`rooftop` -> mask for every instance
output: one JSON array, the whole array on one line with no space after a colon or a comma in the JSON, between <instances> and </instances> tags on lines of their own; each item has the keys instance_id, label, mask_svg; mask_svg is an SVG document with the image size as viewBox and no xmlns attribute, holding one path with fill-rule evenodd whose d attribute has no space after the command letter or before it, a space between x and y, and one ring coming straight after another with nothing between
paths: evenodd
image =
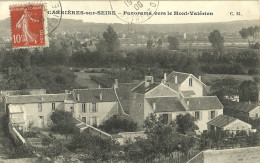
<instances>
[{"instance_id":1,"label":"rooftop","mask_svg":"<svg viewBox=\"0 0 260 163\"><path fill-rule=\"evenodd\" d=\"M130 102L131 90L139 84L133 83L118 83L118 88L116 90L118 96L123 108L125 113L129 114L130 106L129 107Z\"/></svg>"},{"instance_id":2,"label":"rooftop","mask_svg":"<svg viewBox=\"0 0 260 163\"><path fill-rule=\"evenodd\" d=\"M251 111L257 107L258 105L259 107L258 103L252 102L251 103L247 102L232 102L228 104L227 103L227 107L225 104L226 107L225 108L231 109L236 111L249 113Z\"/></svg>"},{"instance_id":3,"label":"rooftop","mask_svg":"<svg viewBox=\"0 0 260 163\"><path fill-rule=\"evenodd\" d=\"M223 109L223 106L219 100L216 96L205 96L201 97L188 97L184 99L187 104L189 100L189 104L188 105L190 110L210 110L219 109Z\"/></svg>"},{"instance_id":4,"label":"rooftop","mask_svg":"<svg viewBox=\"0 0 260 163\"><path fill-rule=\"evenodd\" d=\"M179 97L158 97L154 98L146 98L147 102L152 106L150 107L153 107L153 103L155 103L156 107L155 112L176 112L185 111L185 109L180 102L178 98Z\"/></svg>"},{"instance_id":5,"label":"rooftop","mask_svg":"<svg viewBox=\"0 0 260 163\"><path fill-rule=\"evenodd\" d=\"M239 119L235 118L225 115L219 115L219 116L213 119L207 123L207 124L217 127L222 128L232 123L237 120Z\"/></svg>"},{"instance_id":6,"label":"rooftop","mask_svg":"<svg viewBox=\"0 0 260 163\"><path fill-rule=\"evenodd\" d=\"M141 84L136 87L132 90L133 92L138 93L144 94L148 92L160 84L156 83L153 83L146 87L145 86L145 82L142 82Z\"/></svg>"},{"instance_id":7,"label":"rooftop","mask_svg":"<svg viewBox=\"0 0 260 163\"><path fill-rule=\"evenodd\" d=\"M118 101L116 96L115 91L113 88L99 88L97 89L74 89L73 91L74 93L74 97L77 101L81 103L104 102L116 102ZM100 95L102 92L102 99L100 99ZM78 94L80 98L78 100Z\"/></svg>"},{"instance_id":8,"label":"rooftop","mask_svg":"<svg viewBox=\"0 0 260 163\"><path fill-rule=\"evenodd\" d=\"M167 77L166 83L167 82L175 82L175 76L177 76L177 80L178 84L182 84L191 74L179 72L174 71L170 73Z\"/></svg>"},{"instance_id":9,"label":"rooftop","mask_svg":"<svg viewBox=\"0 0 260 163\"><path fill-rule=\"evenodd\" d=\"M6 96L6 103L12 104L16 104L33 103L40 103L57 102L63 102L68 94L64 94L66 93L62 94L49 94L33 95L20 95L10 96Z\"/></svg>"}]
</instances>

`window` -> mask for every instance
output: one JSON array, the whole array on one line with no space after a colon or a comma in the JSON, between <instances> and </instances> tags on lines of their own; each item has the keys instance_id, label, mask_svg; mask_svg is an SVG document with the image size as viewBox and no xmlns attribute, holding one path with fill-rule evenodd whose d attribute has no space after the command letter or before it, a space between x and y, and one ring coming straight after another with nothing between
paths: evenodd
<instances>
[{"instance_id":1,"label":"window","mask_svg":"<svg viewBox=\"0 0 260 163\"><path fill-rule=\"evenodd\" d=\"M211 111L211 119L213 119L217 116L216 115L215 111Z\"/></svg>"},{"instance_id":2,"label":"window","mask_svg":"<svg viewBox=\"0 0 260 163\"><path fill-rule=\"evenodd\" d=\"M198 121L200 118L200 112L199 111L195 111L195 117Z\"/></svg>"},{"instance_id":3,"label":"window","mask_svg":"<svg viewBox=\"0 0 260 163\"><path fill-rule=\"evenodd\" d=\"M192 86L192 78L189 78L189 86Z\"/></svg>"},{"instance_id":4,"label":"window","mask_svg":"<svg viewBox=\"0 0 260 163\"><path fill-rule=\"evenodd\" d=\"M82 117L82 122L86 123L86 117Z\"/></svg>"},{"instance_id":5,"label":"window","mask_svg":"<svg viewBox=\"0 0 260 163\"><path fill-rule=\"evenodd\" d=\"M55 103L52 103L52 109L54 112L55 108Z\"/></svg>"},{"instance_id":6,"label":"window","mask_svg":"<svg viewBox=\"0 0 260 163\"><path fill-rule=\"evenodd\" d=\"M92 112L97 112L97 110L96 103L92 103Z\"/></svg>"},{"instance_id":7,"label":"window","mask_svg":"<svg viewBox=\"0 0 260 163\"><path fill-rule=\"evenodd\" d=\"M70 106L70 109L73 110L73 106Z\"/></svg>"},{"instance_id":8,"label":"window","mask_svg":"<svg viewBox=\"0 0 260 163\"><path fill-rule=\"evenodd\" d=\"M86 110L85 103L82 103L82 112L84 112L85 114Z\"/></svg>"},{"instance_id":9,"label":"window","mask_svg":"<svg viewBox=\"0 0 260 163\"><path fill-rule=\"evenodd\" d=\"M38 106L38 112L42 112L42 103L39 103Z\"/></svg>"}]
</instances>

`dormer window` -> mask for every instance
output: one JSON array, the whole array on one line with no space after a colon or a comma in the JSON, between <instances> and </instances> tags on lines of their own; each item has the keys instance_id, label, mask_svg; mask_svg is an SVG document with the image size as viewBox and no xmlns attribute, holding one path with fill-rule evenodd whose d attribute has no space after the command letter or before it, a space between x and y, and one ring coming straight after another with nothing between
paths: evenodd
<instances>
[{"instance_id":1,"label":"dormer window","mask_svg":"<svg viewBox=\"0 0 260 163\"><path fill-rule=\"evenodd\" d=\"M189 78L189 86L192 86L192 78Z\"/></svg>"}]
</instances>

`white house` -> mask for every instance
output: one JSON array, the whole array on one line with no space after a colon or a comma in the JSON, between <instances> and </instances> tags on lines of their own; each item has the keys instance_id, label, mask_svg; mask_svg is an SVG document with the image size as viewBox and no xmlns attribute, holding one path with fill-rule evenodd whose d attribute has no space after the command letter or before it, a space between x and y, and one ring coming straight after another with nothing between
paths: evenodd
<instances>
[{"instance_id":1,"label":"white house","mask_svg":"<svg viewBox=\"0 0 260 163\"><path fill-rule=\"evenodd\" d=\"M9 114L10 122L15 126L19 128L24 131L33 127L37 127L42 128L49 126L52 124L50 117L53 111L58 110L64 110L64 108L69 108L69 110L73 111L75 106L76 108L75 102L71 95L72 94L67 94L63 93L65 94L53 94L31 95L26 95L6 96L5 99L5 104L7 111Z\"/></svg>"},{"instance_id":2,"label":"white house","mask_svg":"<svg viewBox=\"0 0 260 163\"><path fill-rule=\"evenodd\" d=\"M196 77L192 74L185 73L173 71L167 76L168 75L164 74L164 79L165 84L177 91L180 92L182 92L185 97L198 97L207 95L206 85L201 81L201 76L197 77L199 78Z\"/></svg>"},{"instance_id":3,"label":"white house","mask_svg":"<svg viewBox=\"0 0 260 163\"><path fill-rule=\"evenodd\" d=\"M223 114L223 106L220 102L216 96L197 96L199 95L185 97L182 91L179 92L166 85L165 82L159 83L155 83L152 76L146 76L145 81L141 83L136 87L132 89L131 97L130 112L130 117L141 126L144 120L149 114L154 113L163 116L170 121L175 119L177 115L189 113L194 116L197 120L197 124L200 131L207 130L207 122L213 119L219 115ZM194 87L195 92L197 90Z\"/></svg>"}]
</instances>

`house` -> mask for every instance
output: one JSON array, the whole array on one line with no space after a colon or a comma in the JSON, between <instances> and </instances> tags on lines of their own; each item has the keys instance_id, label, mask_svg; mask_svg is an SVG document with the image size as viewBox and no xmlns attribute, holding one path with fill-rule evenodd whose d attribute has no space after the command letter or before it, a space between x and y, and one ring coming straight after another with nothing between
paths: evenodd
<instances>
[{"instance_id":1,"label":"house","mask_svg":"<svg viewBox=\"0 0 260 163\"><path fill-rule=\"evenodd\" d=\"M88 124L95 126L97 126L101 124L106 120L113 116L113 115L117 115L119 112L119 105L118 98L117 96L114 88L99 88L95 89L73 89L72 94L77 103L78 108L75 108L74 112L74 116L79 119Z\"/></svg>"},{"instance_id":2,"label":"house","mask_svg":"<svg viewBox=\"0 0 260 163\"><path fill-rule=\"evenodd\" d=\"M167 76L166 72L164 75L164 79L163 80L166 85L179 92L182 92L185 97L198 97L207 95L207 90L206 86L201 80L201 76L198 77L198 78L191 74L180 72L173 71Z\"/></svg>"},{"instance_id":3,"label":"house","mask_svg":"<svg viewBox=\"0 0 260 163\"><path fill-rule=\"evenodd\" d=\"M144 120L149 114L154 113L159 116L164 116L168 121L173 120L180 114L184 114L189 113L194 116L197 120L197 124L200 131L207 130L207 122L212 119L219 115L223 114L223 106L220 102L216 96L200 96L202 97L194 96L184 96L182 91L178 91L163 83L165 82L159 83L155 83L152 76L146 76L145 81L141 83L136 87L131 90L130 110L129 113L131 118L141 126L143 125Z\"/></svg>"},{"instance_id":4,"label":"house","mask_svg":"<svg viewBox=\"0 0 260 163\"><path fill-rule=\"evenodd\" d=\"M50 117L53 111L57 110L56 109L60 110L64 110L64 107L65 109L73 111L75 106L76 107L74 99L73 100L72 95L63 93L65 94L52 94L30 95L24 95L6 96L5 99L5 105L6 109L9 114L9 119L13 126L15 126L20 130L26 131L27 130L33 127L37 127L42 128L50 126L52 123Z\"/></svg>"},{"instance_id":5,"label":"house","mask_svg":"<svg viewBox=\"0 0 260 163\"><path fill-rule=\"evenodd\" d=\"M256 102L231 102L224 108L224 112L229 115L239 119L247 122L249 119L249 118L253 119L257 119L260 118L260 107L258 103Z\"/></svg>"},{"instance_id":6,"label":"house","mask_svg":"<svg viewBox=\"0 0 260 163\"><path fill-rule=\"evenodd\" d=\"M207 122L208 127L208 131L213 130L228 130L232 132L239 131L243 130L248 132L251 131L252 127L251 125L247 123L236 118L225 115L220 115L214 119L210 120L212 121Z\"/></svg>"}]
</instances>

